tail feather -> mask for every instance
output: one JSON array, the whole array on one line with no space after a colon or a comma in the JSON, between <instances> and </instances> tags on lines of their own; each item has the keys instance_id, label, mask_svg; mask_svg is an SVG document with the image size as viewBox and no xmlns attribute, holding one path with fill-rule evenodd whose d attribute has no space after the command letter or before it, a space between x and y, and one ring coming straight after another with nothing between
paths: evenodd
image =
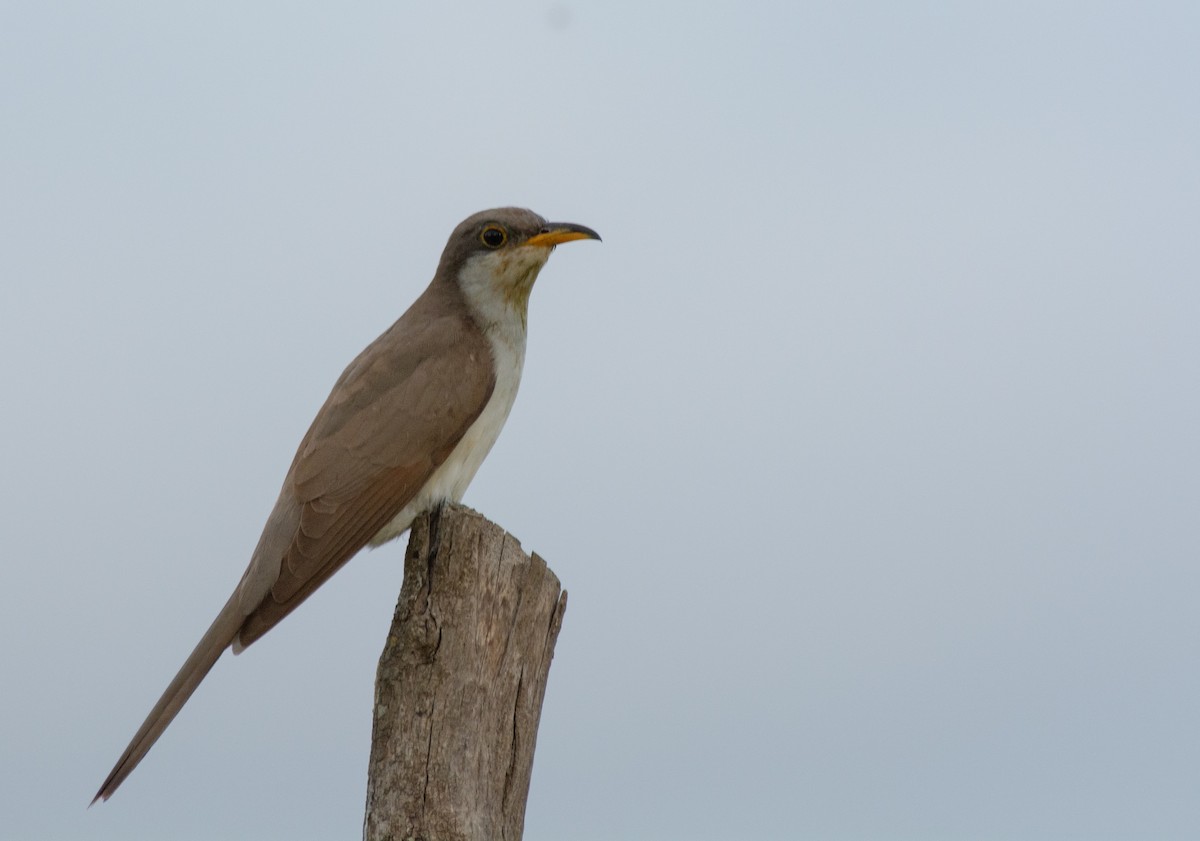
<instances>
[{"instance_id":1,"label":"tail feather","mask_svg":"<svg viewBox=\"0 0 1200 841\"><path fill-rule=\"evenodd\" d=\"M174 718L233 640L244 619L238 607L237 591L235 591L155 705L102 785L92 801L93 806L97 801L107 800L137 766Z\"/></svg>"}]
</instances>

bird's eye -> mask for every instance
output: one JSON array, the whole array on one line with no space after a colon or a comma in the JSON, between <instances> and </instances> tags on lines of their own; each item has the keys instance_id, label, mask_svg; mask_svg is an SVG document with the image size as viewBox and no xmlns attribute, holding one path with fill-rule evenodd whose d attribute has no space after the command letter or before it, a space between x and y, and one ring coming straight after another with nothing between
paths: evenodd
<instances>
[{"instance_id":1,"label":"bird's eye","mask_svg":"<svg viewBox=\"0 0 1200 841\"><path fill-rule=\"evenodd\" d=\"M491 225L483 229L481 235L481 239L484 245L493 249L498 248L506 242L507 236L503 228L495 225Z\"/></svg>"}]
</instances>

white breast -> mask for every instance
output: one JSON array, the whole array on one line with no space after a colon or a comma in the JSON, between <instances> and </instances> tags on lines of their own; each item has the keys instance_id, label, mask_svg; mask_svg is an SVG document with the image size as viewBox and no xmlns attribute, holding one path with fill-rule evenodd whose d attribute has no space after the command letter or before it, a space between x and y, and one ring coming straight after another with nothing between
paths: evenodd
<instances>
[{"instance_id":1,"label":"white breast","mask_svg":"<svg viewBox=\"0 0 1200 841\"><path fill-rule=\"evenodd\" d=\"M520 382L525 349L523 338L518 347L514 347L496 337L490 337L497 370L497 378L494 390L484 410L471 426L447 459L438 467L416 497L370 541L372 546L377 546L398 536L408 529L417 515L444 501L457 502L461 500L469 484L497 439L514 403Z\"/></svg>"},{"instance_id":2,"label":"white breast","mask_svg":"<svg viewBox=\"0 0 1200 841\"><path fill-rule=\"evenodd\" d=\"M408 529L416 516L444 501L458 502L497 439L515 401L522 373L526 343L525 313L497 295L489 277L491 266L469 264L460 275L460 284L477 319L489 341L496 372L496 384L487 405L443 464L438 467L416 497L369 542L374 547L399 536ZM536 267L545 262L544 256Z\"/></svg>"}]
</instances>

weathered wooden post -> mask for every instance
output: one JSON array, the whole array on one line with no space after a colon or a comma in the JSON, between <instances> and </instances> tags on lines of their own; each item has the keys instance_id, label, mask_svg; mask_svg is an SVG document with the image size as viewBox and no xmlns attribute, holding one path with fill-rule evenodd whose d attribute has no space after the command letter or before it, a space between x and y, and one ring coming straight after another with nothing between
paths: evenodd
<instances>
[{"instance_id":1,"label":"weathered wooden post","mask_svg":"<svg viewBox=\"0 0 1200 841\"><path fill-rule=\"evenodd\" d=\"M378 666L364 833L367 841L520 841L537 732L548 674L568 595L540 556L525 554L517 540L473 510L449 505L414 522L406 555L404 580L389 635Z\"/></svg>"}]
</instances>

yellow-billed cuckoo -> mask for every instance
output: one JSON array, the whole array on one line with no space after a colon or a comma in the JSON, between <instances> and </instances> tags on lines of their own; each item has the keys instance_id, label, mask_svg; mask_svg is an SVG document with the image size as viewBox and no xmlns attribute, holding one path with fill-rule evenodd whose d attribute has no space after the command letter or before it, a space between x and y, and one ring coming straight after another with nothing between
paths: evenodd
<instances>
[{"instance_id":1,"label":"yellow-billed cuckoo","mask_svg":"<svg viewBox=\"0 0 1200 841\"><path fill-rule=\"evenodd\" d=\"M497 438L513 404L524 362L528 298L536 277L557 244L580 239L600 239L596 232L581 225L548 222L528 209L504 208L474 214L452 232L431 284L400 319L370 345L343 372L303 438L247 568L236 589L141 726L92 801L108 799L135 768L228 646L236 653L257 640L295 608L365 545L377 546L401 535L418 515L444 501L458 501Z\"/></svg>"}]
</instances>

